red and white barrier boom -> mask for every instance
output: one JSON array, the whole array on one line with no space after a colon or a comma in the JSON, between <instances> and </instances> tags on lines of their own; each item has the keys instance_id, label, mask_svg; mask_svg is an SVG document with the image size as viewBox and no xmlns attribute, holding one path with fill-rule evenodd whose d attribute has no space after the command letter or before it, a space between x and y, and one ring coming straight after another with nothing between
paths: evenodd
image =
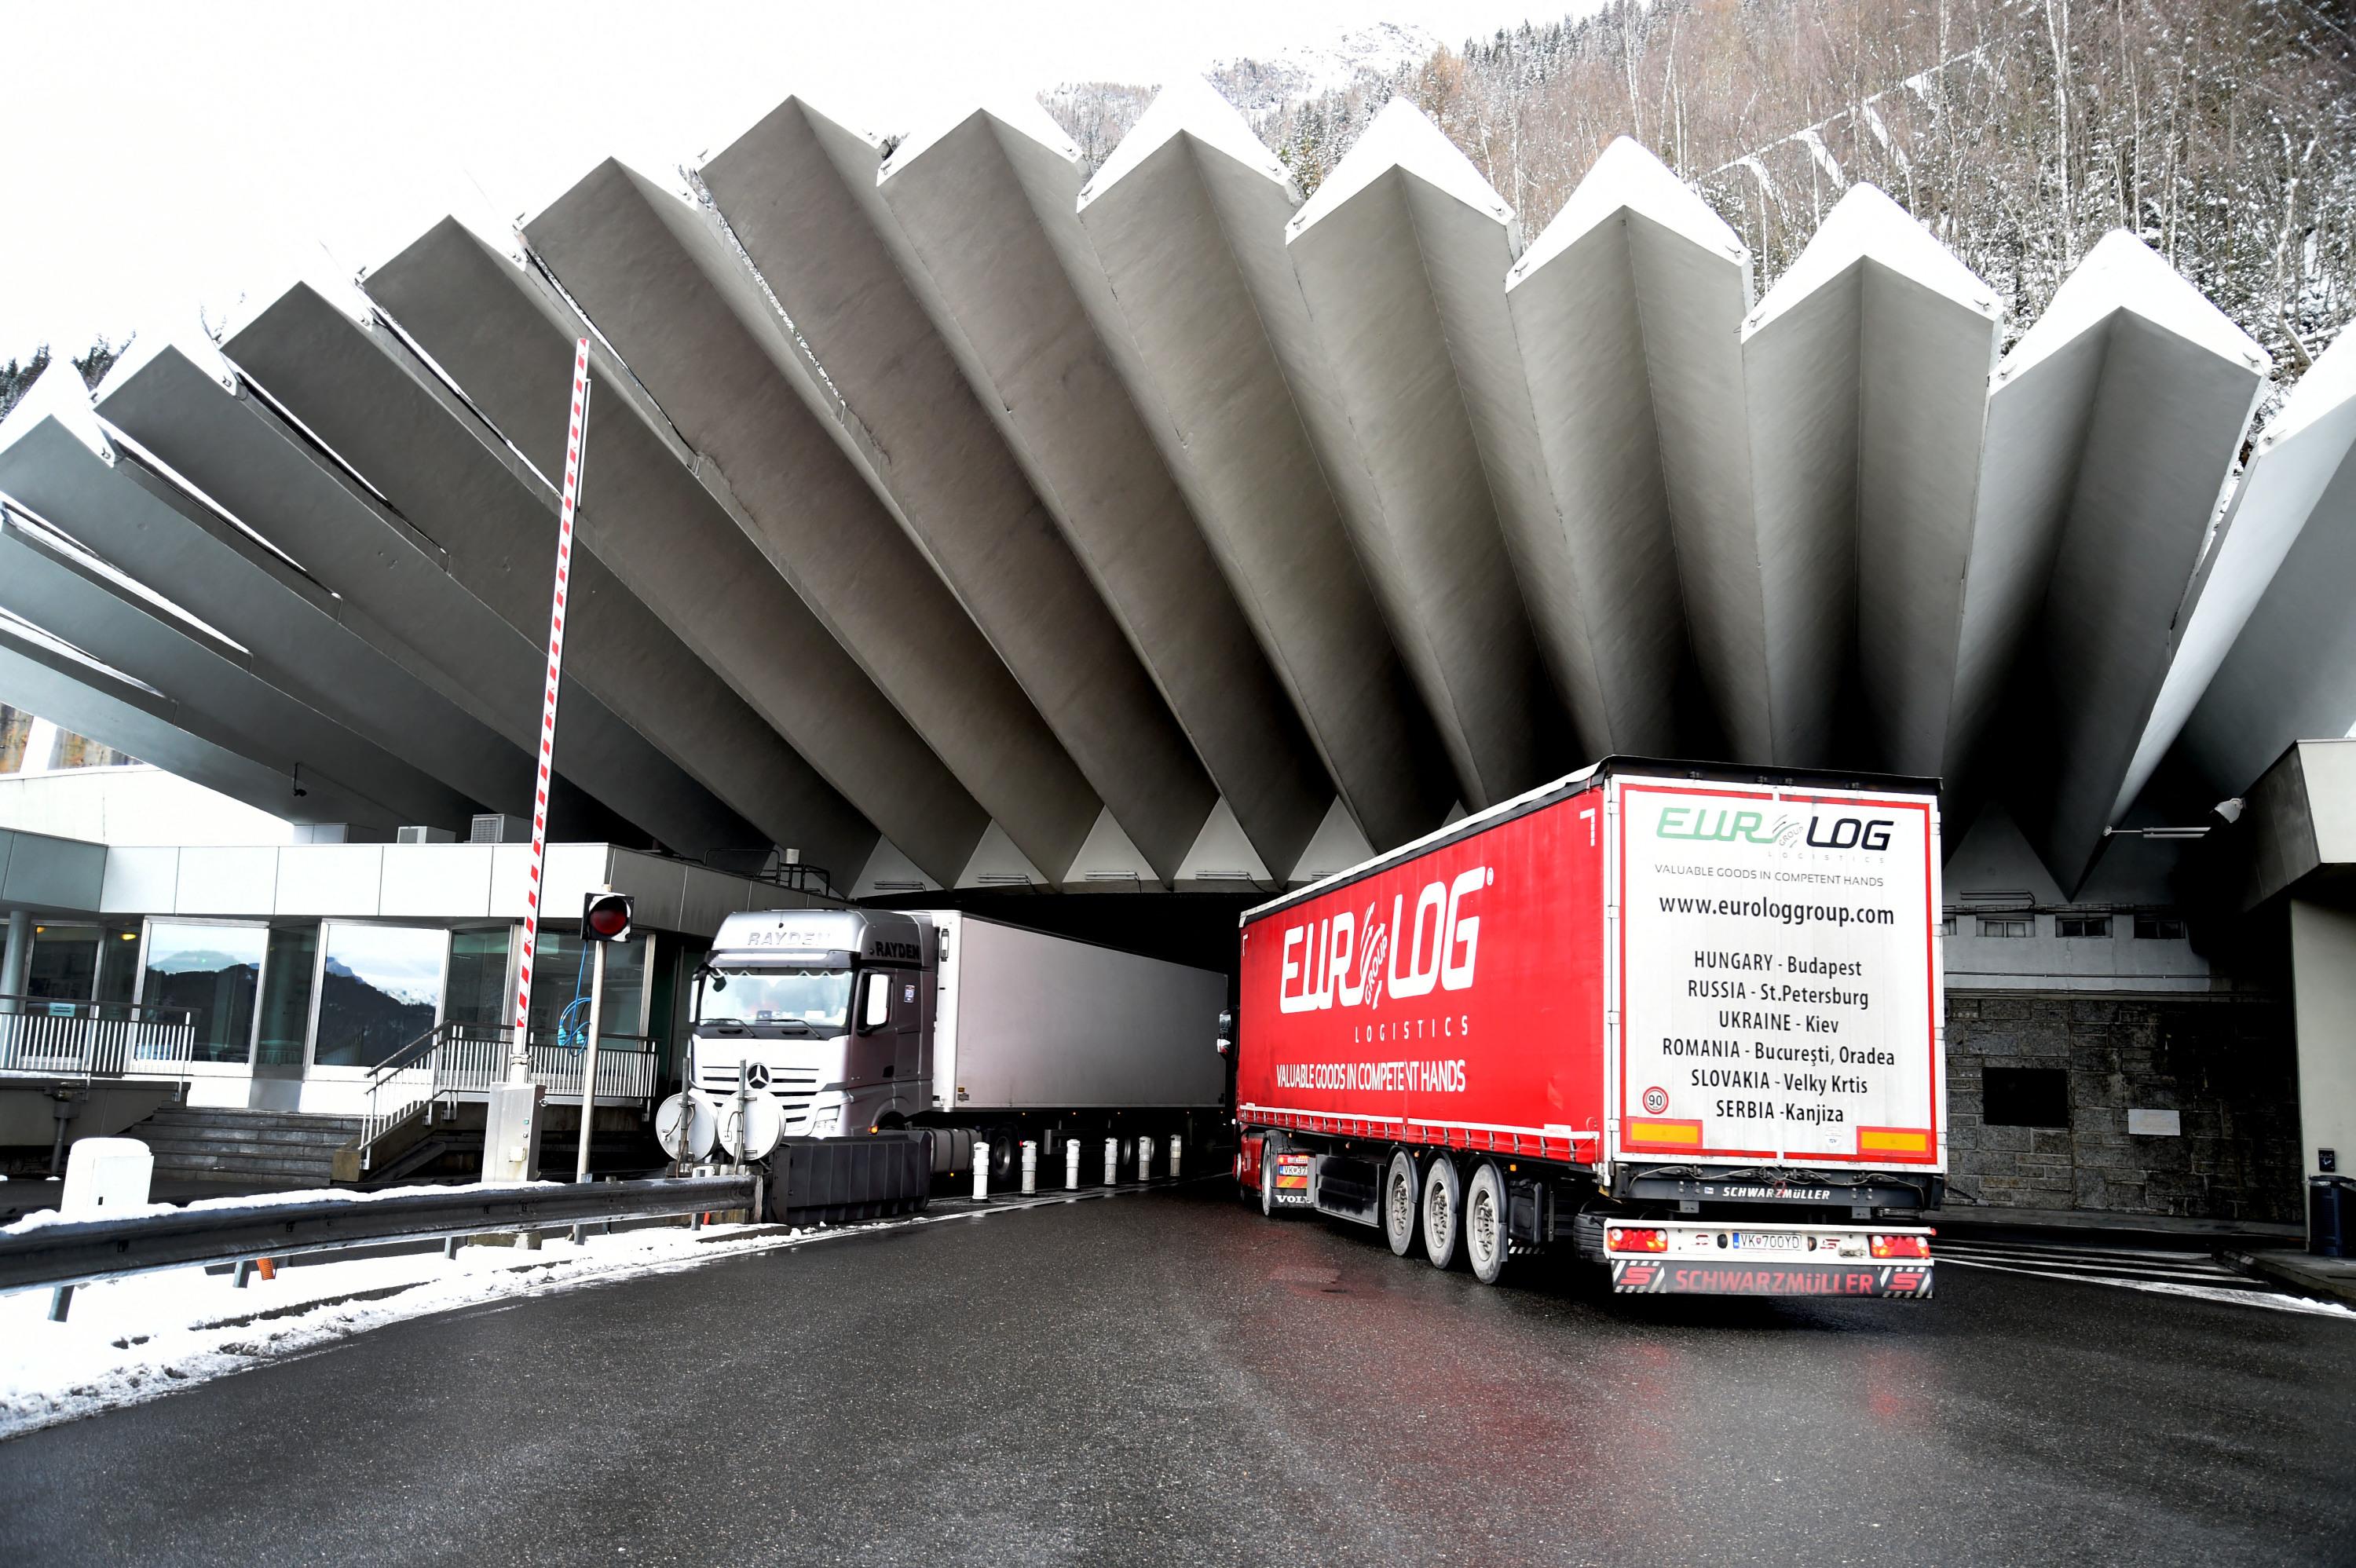
<instances>
[{"instance_id":1,"label":"red and white barrier boom","mask_svg":"<svg viewBox=\"0 0 2356 1568\"><path fill-rule=\"evenodd\" d=\"M536 774L527 897L515 1001L515 1034L509 1063L508 1081L521 1083L529 1079L528 1034L531 981L541 909L547 818L559 699L570 564L580 488L585 424L590 391L588 337L577 339L562 496L547 654L548 662Z\"/></svg>"}]
</instances>

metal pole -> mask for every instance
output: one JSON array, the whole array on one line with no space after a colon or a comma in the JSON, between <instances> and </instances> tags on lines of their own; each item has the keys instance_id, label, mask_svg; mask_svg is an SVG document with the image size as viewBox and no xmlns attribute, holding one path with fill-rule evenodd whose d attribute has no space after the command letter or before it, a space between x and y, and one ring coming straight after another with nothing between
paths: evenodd
<instances>
[{"instance_id":1,"label":"metal pole","mask_svg":"<svg viewBox=\"0 0 2356 1568\"><path fill-rule=\"evenodd\" d=\"M588 337L577 339L547 651L548 660L534 795L527 899L518 972L514 1035L506 1080L518 1085L530 1082L528 1029L531 978L540 919L546 843L546 818L552 771L571 554L580 488L584 432L590 393Z\"/></svg>"},{"instance_id":2,"label":"metal pole","mask_svg":"<svg viewBox=\"0 0 2356 1568\"><path fill-rule=\"evenodd\" d=\"M595 1077L598 1065L599 1038L602 1018L602 997L608 942L597 941L593 944L594 950L588 1019L588 1037L584 1051L581 1119L576 1169L576 1181L588 1181Z\"/></svg>"}]
</instances>

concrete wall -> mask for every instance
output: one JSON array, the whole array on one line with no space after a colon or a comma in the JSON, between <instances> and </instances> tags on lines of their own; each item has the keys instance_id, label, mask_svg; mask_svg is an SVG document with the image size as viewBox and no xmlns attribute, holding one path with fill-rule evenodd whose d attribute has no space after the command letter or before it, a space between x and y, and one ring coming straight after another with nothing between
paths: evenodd
<instances>
[{"instance_id":1,"label":"concrete wall","mask_svg":"<svg viewBox=\"0 0 2356 1568\"><path fill-rule=\"evenodd\" d=\"M86 768L0 777L0 827L108 845L283 845L294 841L294 825L195 783L155 767L141 764L128 767Z\"/></svg>"},{"instance_id":2,"label":"concrete wall","mask_svg":"<svg viewBox=\"0 0 2356 1568\"><path fill-rule=\"evenodd\" d=\"M2301 1175L2319 1173L2318 1149L2334 1148L2340 1175L2356 1172L2356 912L2296 899L2289 905L2291 958L2297 995L2296 1021Z\"/></svg>"},{"instance_id":3,"label":"concrete wall","mask_svg":"<svg viewBox=\"0 0 2356 1568\"><path fill-rule=\"evenodd\" d=\"M1951 1178L1955 1187L1987 1204L2281 1221L2297 1220L2302 1202L2297 1150L2299 1096L2288 1007L2278 998L2248 994L2206 997L2161 994L2083 996L1951 989L1947 999ZM2043 1128L1986 1125L1982 1073L1988 1068L2054 1068L2069 1073L2069 1127ZM2176 1111L2180 1136L2130 1134L2129 1111ZM2356 997L2344 992L2340 1040L2348 1040L2345 1008Z\"/></svg>"}]
</instances>

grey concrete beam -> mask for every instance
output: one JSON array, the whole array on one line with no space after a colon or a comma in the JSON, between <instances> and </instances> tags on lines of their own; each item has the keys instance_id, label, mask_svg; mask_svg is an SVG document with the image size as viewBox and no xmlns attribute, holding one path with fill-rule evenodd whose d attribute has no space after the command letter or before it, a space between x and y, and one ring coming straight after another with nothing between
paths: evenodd
<instances>
[{"instance_id":1,"label":"grey concrete beam","mask_svg":"<svg viewBox=\"0 0 2356 1568\"><path fill-rule=\"evenodd\" d=\"M219 750L242 756L289 781L277 803L251 802L289 820L349 823L381 829L419 823L454 830L466 825L474 805L282 691L243 648L163 606L87 554L27 525L11 509L0 523L0 607L171 699L175 725ZM54 424L46 422L0 450L0 488L11 494L38 468L70 464L71 456L43 438L50 436L103 471L104 465Z\"/></svg>"},{"instance_id":2,"label":"grey concrete beam","mask_svg":"<svg viewBox=\"0 0 2356 1568\"><path fill-rule=\"evenodd\" d=\"M552 497L542 479L386 328L364 332L306 288L285 296L223 345L227 356L380 492L446 561L450 574L536 649L545 635L555 527ZM872 849L873 832L661 620L630 592L586 542L575 549L572 597L576 621L595 632L567 640L567 688L584 690L766 839L804 849L806 859L848 878ZM558 744L561 762L571 733L561 715ZM647 774L649 792L669 782Z\"/></svg>"},{"instance_id":3,"label":"grey concrete beam","mask_svg":"<svg viewBox=\"0 0 2356 1568\"><path fill-rule=\"evenodd\" d=\"M156 343L110 370L100 411L123 444L115 466L145 495L142 500L75 510L71 528L80 540L112 560L134 563L144 579L168 583L173 600L251 648L305 702L487 807L520 812L531 800L532 772L528 755L420 681L344 621L337 595L235 517L205 504L144 462L142 454L188 453L210 414L238 418L234 393L177 348ZM202 351L226 374L208 344Z\"/></svg>"},{"instance_id":4,"label":"grey concrete beam","mask_svg":"<svg viewBox=\"0 0 2356 1568\"><path fill-rule=\"evenodd\" d=\"M1548 563L1537 576L1579 597L1575 617L1558 595L1530 596L1540 634L1568 647L1585 627L1598 690L1597 749L1642 754L1689 756L1720 744L1734 757L1764 760L1774 755L1765 659L1762 588L1751 507L1739 333L1751 302L1750 252L1698 196L1633 141L1615 139L1511 273L1506 289L1558 513L1525 534L1524 556ZM1701 725L1677 713L1680 676L1690 659L1717 720Z\"/></svg>"},{"instance_id":5,"label":"grey concrete beam","mask_svg":"<svg viewBox=\"0 0 2356 1568\"><path fill-rule=\"evenodd\" d=\"M1130 394L1146 372L1076 209L1081 182L1076 154L1042 109L1029 101L969 115L945 134L894 154L880 188L923 264L941 310L935 322L1158 686L1240 827L1264 859L1290 868L1307 843L1333 796L1323 765Z\"/></svg>"},{"instance_id":6,"label":"grey concrete beam","mask_svg":"<svg viewBox=\"0 0 2356 1568\"><path fill-rule=\"evenodd\" d=\"M1963 626L1953 749L1964 772L1999 773L2025 834L2066 891L2074 891L2089 870L2168 673L2171 633L2268 366L2263 353L2147 247L2122 230L2104 240L2063 284L2047 312L2005 358L1991 397ZM2002 718L2004 755L1994 755L1997 719Z\"/></svg>"},{"instance_id":7,"label":"grey concrete beam","mask_svg":"<svg viewBox=\"0 0 2356 1568\"><path fill-rule=\"evenodd\" d=\"M733 496L757 548L969 793L1035 863L1062 868L1072 863L1102 805L1005 667L908 536L798 395L786 368L797 353L783 322L723 235L687 205L616 161L607 161L526 225L526 240L694 450L694 465L707 485ZM976 844L950 847L963 858Z\"/></svg>"},{"instance_id":8,"label":"grey concrete beam","mask_svg":"<svg viewBox=\"0 0 2356 1568\"><path fill-rule=\"evenodd\" d=\"M1323 359L1323 393L1345 416L1345 443L1324 453L1329 473L1354 466L1362 480L1336 485L1360 554L1440 732L1467 805L1482 809L1566 770L1576 746L1531 625L1501 516L1529 523L1550 506L1519 425L1528 419L1526 388L1514 357L1502 289L1515 250L1508 211L1454 146L1405 99L1393 101L1291 222L1287 247ZM1581 659L1558 671L1574 705L1592 704L1591 663ZM1530 593L1576 607L1576 596L1528 561ZM1344 435L1328 422L1323 440Z\"/></svg>"},{"instance_id":9,"label":"grey concrete beam","mask_svg":"<svg viewBox=\"0 0 2356 1568\"><path fill-rule=\"evenodd\" d=\"M264 395L202 345L190 357L170 347L116 368L101 389L106 419L294 560L316 591L292 585L298 597L316 605L317 590L331 596L319 609L427 694L425 712L397 705L390 713L420 763L499 811L527 816L533 794L530 750L537 745L542 665L538 642L509 625L452 577L448 559L266 401ZM642 834L690 855L762 845L765 838L648 744L576 681L565 692L560 764L550 808L552 835L582 840L626 841ZM323 370L340 347L372 355L357 326L323 305L315 366ZM305 290L272 306L273 323L286 323L317 297ZM284 566L264 551L256 572L277 580ZM455 722L430 717L434 698Z\"/></svg>"},{"instance_id":10,"label":"grey concrete beam","mask_svg":"<svg viewBox=\"0 0 2356 1568\"><path fill-rule=\"evenodd\" d=\"M1995 294L1881 191L1855 186L1743 325L1742 347L1775 762L1796 766L1864 763L1917 775L1939 773L1945 755L1987 387L1999 339ZM1862 699L1863 725L1844 722L1845 690Z\"/></svg>"},{"instance_id":11,"label":"grey concrete beam","mask_svg":"<svg viewBox=\"0 0 2356 1568\"><path fill-rule=\"evenodd\" d=\"M2343 456L2198 703L2173 748L2174 758L2218 800L2244 794L2285 748L2297 740L2356 735L2356 453ZM2345 336L2331 352L2356 342Z\"/></svg>"},{"instance_id":12,"label":"grey concrete beam","mask_svg":"<svg viewBox=\"0 0 2356 1568\"><path fill-rule=\"evenodd\" d=\"M1281 167L1232 107L1197 78L1168 85L1082 196L1078 215L1101 270L1120 330L1100 332L1108 345L1132 344L1124 370L1145 421L1198 519L1258 642L1297 709L1342 799L1368 838L1387 848L1430 831L1455 793L1431 726L1359 563L1251 290L1254 272L1292 291L1282 233L1301 199Z\"/></svg>"},{"instance_id":13,"label":"grey concrete beam","mask_svg":"<svg viewBox=\"0 0 2356 1568\"><path fill-rule=\"evenodd\" d=\"M2335 483L2356 487L2349 472L2356 447L2356 335L2344 331L2300 379L2264 433L2171 627L2172 651L2165 680L2113 808L2114 822L2130 806L2177 739L2268 596L2310 525L2344 530L2356 517L2348 488L2340 491L2336 513L2323 503ZM2282 747L2301 737L2344 734L2356 721L2356 711L2327 700L2314 709L2303 706L2309 677L2289 671L2290 677L2244 692L2202 731L2213 739L2198 748L2199 773L2222 799L2240 792ZM2331 624L2308 628L2308 659L2343 628ZM2345 597L2335 620L2346 623L2345 604L2356 603L2356 579L2342 574L2337 581ZM2239 731L2247 739L2218 743L2226 731ZM2269 622L2259 641L2279 634ZM2323 729L2301 725L2311 713ZM2293 594L2312 589L2285 586Z\"/></svg>"},{"instance_id":14,"label":"grey concrete beam","mask_svg":"<svg viewBox=\"0 0 2356 1568\"><path fill-rule=\"evenodd\" d=\"M271 815L293 820L311 820L319 815L310 807L330 804L327 797L294 796L294 778L187 729L180 721L179 705L166 696L50 636L8 617L0 616L0 701L50 719L52 722Z\"/></svg>"},{"instance_id":15,"label":"grey concrete beam","mask_svg":"<svg viewBox=\"0 0 2356 1568\"><path fill-rule=\"evenodd\" d=\"M594 447L578 523L584 543L804 761L806 809L841 812L829 794L862 814L926 869L957 864L978 838L988 818L685 464L666 421L602 344L592 350ZM487 419L544 475L561 475L570 393L570 347L584 325L555 297L453 219L444 220L365 279L364 290L472 399ZM778 748L744 736L774 755Z\"/></svg>"},{"instance_id":16,"label":"grey concrete beam","mask_svg":"<svg viewBox=\"0 0 2356 1568\"><path fill-rule=\"evenodd\" d=\"M1173 876L1209 813L1217 792L1152 680L933 324L940 304L918 297L929 280L876 187L883 156L876 144L790 99L701 170L723 218L825 371L797 382L990 640L1125 834L1163 879Z\"/></svg>"}]
</instances>

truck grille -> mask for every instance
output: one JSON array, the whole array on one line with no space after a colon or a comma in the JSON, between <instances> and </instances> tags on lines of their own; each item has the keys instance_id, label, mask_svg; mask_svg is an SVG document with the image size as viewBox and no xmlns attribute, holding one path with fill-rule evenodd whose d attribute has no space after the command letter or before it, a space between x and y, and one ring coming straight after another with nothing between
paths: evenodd
<instances>
[{"instance_id":1,"label":"truck grille","mask_svg":"<svg viewBox=\"0 0 2356 1568\"><path fill-rule=\"evenodd\" d=\"M773 1068L766 1092L791 1118L805 1115L819 1086L819 1075L816 1072ZM710 1097L722 1100L734 1097L738 1088L738 1068L736 1062L712 1063L698 1061L697 1088Z\"/></svg>"}]
</instances>

